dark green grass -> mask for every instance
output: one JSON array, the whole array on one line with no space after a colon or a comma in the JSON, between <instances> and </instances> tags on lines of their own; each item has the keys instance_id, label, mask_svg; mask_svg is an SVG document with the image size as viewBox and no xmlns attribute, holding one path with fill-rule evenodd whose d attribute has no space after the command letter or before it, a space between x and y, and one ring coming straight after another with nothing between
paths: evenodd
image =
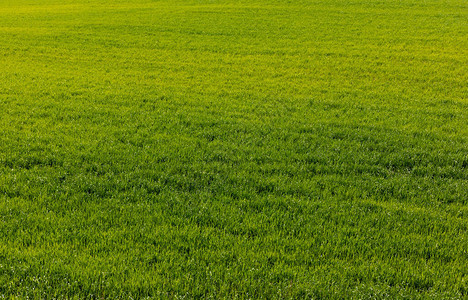
<instances>
[{"instance_id":1,"label":"dark green grass","mask_svg":"<svg viewBox=\"0 0 468 300\"><path fill-rule=\"evenodd\" d=\"M0 2L0 296L26 298L290 298L435 298L467 298L468 290L468 6L465 1L372 1L368 0L286 1L85 1L23 0Z\"/></svg>"}]
</instances>

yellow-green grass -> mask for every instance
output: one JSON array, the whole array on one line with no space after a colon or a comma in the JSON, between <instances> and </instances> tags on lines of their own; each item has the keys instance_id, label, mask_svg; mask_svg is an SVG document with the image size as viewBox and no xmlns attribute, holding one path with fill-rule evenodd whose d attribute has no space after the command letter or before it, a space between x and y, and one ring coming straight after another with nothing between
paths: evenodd
<instances>
[{"instance_id":1,"label":"yellow-green grass","mask_svg":"<svg viewBox=\"0 0 468 300\"><path fill-rule=\"evenodd\" d=\"M254 0L250 1L220 0L103 1L95 0L3 0L0 9L0 297L65 298L312 298L336 299L357 298L468 298L468 3L464 0L309 0Z\"/></svg>"}]
</instances>

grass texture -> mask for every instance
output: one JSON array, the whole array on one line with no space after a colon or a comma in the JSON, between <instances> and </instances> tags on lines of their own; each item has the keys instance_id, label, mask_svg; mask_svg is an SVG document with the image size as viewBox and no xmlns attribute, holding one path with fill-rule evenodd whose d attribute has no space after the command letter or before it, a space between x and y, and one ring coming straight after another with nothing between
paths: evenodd
<instances>
[{"instance_id":1,"label":"grass texture","mask_svg":"<svg viewBox=\"0 0 468 300\"><path fill-rule=\"evenodd\" d=\"M466 0L143 0L113 1L87 0L1 0L0 13L0 298L94 298L335 299L460 299L468 297L468 6Z\"/></svg>"}]
</instances>

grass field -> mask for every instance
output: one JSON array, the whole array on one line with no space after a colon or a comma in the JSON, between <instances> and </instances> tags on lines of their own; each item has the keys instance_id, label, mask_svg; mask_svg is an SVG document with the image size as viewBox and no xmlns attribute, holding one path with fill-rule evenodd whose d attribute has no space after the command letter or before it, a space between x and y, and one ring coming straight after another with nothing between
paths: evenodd
<instances>
[{"instance_id":1,"label":"grass field","mask_svg":"<svg viewBox=\"0 0 468 300\"><path fill-rule=\"evenodd\" d=\"M81 0L1 0L0 13L0 298L189 298L265 299L286 298L341 299L355 298L460 299L468 297L468 2L462 0L198 0L122 1Z\"/></svg>"}]
</instances>

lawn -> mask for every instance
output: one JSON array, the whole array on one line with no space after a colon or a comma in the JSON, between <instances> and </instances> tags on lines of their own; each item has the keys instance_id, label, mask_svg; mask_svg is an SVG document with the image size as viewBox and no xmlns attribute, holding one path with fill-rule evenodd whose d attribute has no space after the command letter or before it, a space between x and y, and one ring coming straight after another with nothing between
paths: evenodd
<instances>
[{"instance_id":1,"label":"lawn","mask_svg":"<svg viewBox=\"0 0 468 300\"><path fill-rule=\"evenodd\" d=\"M428 299L468 298L468 2L464 0L148 0L2 0L0 10L0 298L109 298L320 299Z\"/></svg>"}]
</instances>

